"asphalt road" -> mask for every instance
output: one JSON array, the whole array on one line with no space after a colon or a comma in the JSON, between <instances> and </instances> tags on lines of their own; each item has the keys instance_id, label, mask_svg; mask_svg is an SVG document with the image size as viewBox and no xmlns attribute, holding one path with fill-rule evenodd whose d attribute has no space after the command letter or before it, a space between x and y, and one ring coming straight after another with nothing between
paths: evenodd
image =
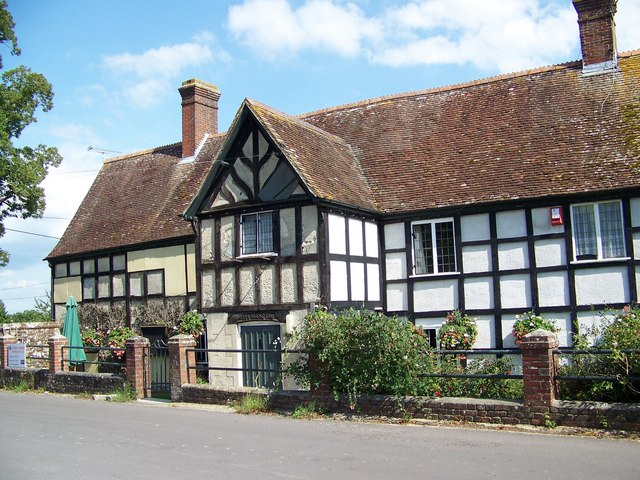
<instances>
[{"instance_id":1,"label":"asphalt road","mask_svg":"<svg viewBox=\"0 0 640 480\"><path fill-rule=\"evenodd\" d=\"M464 429L381 424L330 420L297 420L276 416L247 416L218 411L152 406L140 403L118 404L42 394L20 394L0 391L0 479L9 479L201 479L507 479L640 479L640 443L633 441Z\"/></svg>"}]
</instances>

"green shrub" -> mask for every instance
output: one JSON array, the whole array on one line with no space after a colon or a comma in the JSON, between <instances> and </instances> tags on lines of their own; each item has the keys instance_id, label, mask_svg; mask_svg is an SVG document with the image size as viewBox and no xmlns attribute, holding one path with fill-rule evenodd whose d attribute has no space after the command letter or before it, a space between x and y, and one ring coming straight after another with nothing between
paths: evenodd
<instances>
[{"instance_id":1,"label":"green shrub","mask_svg":"<svg viewBox=\"0 0 640 480\"><path fill-rule=\"evenodd\" d=\"M317 359L318 367L310 370L306 359L297 360L287 371L299 382L309 381L315 384L327 381L335 395L346 393L353 405L357 396L363 394L381 394L404 395L418 394L421 390L418 375L428 366L424 353L431 349L421 330L416 328L410 323L395 317L390 317L371 311L350 309L335 314L319 309L307 315L294 336L295 340L299 340L313 358Z\"/></svg>"},{"instance_id":2,"label":"green shrub","mask_svg":"<svg viewBox=\"0 0 640 480\"><path fill-rule=\"evenodd\" d=\"M605 312L601 314L599 324L584 330L574 336L574 349L585 350L612 350L609 354L576 354L565 364L559 368L559 375L586 376L606 375L617 377L617 381L571 381L567 380L559 382L559 397L565 399L612 402L640 402L640 382L628 380L629 376L640 376L640 306L635 305L624 307L621 311ZM623 353L622 350L635 350L639 353Z\"/></svg>"}]
</instances>

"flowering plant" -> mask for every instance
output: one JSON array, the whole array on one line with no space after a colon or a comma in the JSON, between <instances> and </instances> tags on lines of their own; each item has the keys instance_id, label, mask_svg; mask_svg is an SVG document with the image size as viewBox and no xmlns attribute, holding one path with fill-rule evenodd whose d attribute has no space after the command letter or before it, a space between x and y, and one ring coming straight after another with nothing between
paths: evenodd
<instances>
[{"instance_id":1,"label":"flowering plant","mask_svg":"<svg viewBox=\"0 0 640 480\"><path fill-rule=\"evenodd\" d=\"M201 316L196 310L190 311L183 314L180 324L178 325L177 332L179 334L184 334L193 336L196 340L204 331L204 325L203 320Z\"/></svg>"},{"instance_id":2,"label":"flowering plant","mask_svg":"<svg viewBox=\"0 0 640 480\"><path fill-rule=\"evenodd\" d=\"M85 347L100 347L104 342L104 335L100 333L93 329L89 329L84 331L82 335L82 342Z\"/></svg>"},{"instance_id":3,"label":"flowering plant","mask_svg":"<svg viewBox=\"0 0 640 480\"><path fill-rule=\"evenodd\" d=\"M438 338L441 349L450 350L461 350L470 349L474 343L476 339L478 331L477 326L475 321L466 315L457 310L455 310L448 315L446 320L439 329Z\"/></svg>"},{"instance_id":4,"label":"flowering plant","mask_svg":"<svg viewBox=\"0 0 640 480\"><path fill-rule=\"evenodd\" d=\"M112 348L118 348L118 350L113 351L113 354L116 359L120 360L124 359L125 353L126 353L125 346L126 339L136 336L136 332L128 327L118 327L113 329L108 332L108 346Z\"/></svg>"},{"instance_id":5,"label":"flowering plant","mask_svg":"<svg viewBox=\"0 0 640 480\"><path fill-rule=\"evenodd\" d=\"M556 326L554 321L546 319L542 315L538 315L531 311L521 315L516 315L516 320L513 326L512 332L518 342L521 340L523 336L535 330L540 329L546 330L552 332L556 332L560 329Z\"/></svg>"}]
</instances>

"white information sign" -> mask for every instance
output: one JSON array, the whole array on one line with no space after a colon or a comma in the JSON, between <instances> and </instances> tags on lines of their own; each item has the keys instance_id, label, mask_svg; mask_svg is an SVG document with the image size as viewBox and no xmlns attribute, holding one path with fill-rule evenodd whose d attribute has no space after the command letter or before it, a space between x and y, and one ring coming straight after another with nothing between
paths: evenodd
<instances>
[{"instance_id":1,"label":"white information sign","mask_svg":"<svg viewBox=\"0 0 640 480\"><path fill-rule=\"evenodd\" d=\"M22 343L17 343L8 345L8 368L26 368L26 344Z\"/></svg>"}]
</instances>

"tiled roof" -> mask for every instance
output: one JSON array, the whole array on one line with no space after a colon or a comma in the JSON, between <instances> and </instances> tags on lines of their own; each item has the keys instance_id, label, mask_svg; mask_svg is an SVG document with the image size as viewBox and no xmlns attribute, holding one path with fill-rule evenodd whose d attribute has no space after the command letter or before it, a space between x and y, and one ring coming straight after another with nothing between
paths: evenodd
<instances>
[{"instance_id":1,"label":"tiled roof","mask_svg":"<svg viewBox=\"0 0 640 480\"><path fill-rule=\"evenodd\" d=\"M285 155L311 192L318 198L368 210L377 210L367 180L360 167L353 149L338 136L327 132L297 118L272 109L255 101L246 100L248 106Z\"/></svg>"},{"instance_id":2,"label":"tiled roof","mask_svg":"<svg viewBox=\"0 0 640 480\"><path fill-rule=\"evenodd\" d=\"M385 214L400 214L445 207L640 187L638 139L640 128L640 50L620 55L618 72L584 77L579 62L511 74L448 87L384 97L293 117L249 99L244 103L278 145L314 196L328 201ZM107 160L66 232L49 258L194 236L189 224L181 218L219 152L226 135L236 132L234 127L229 133L208 137L195 162L181 163L180 144Z\"/></svg>"},{"instance_id":3,"label":"tiled roof","mask_svg":"<svg viewBox=\"0 0 640 480\"><path fill-rule=\"evenodd\" d=\"M640 185L637 153L629 150L630 136L637 138L640 124L640 51L620 55L617 73L583 77L579 62L473 82L469 84L387 97L303 115L300 119L339 137L359 152L360 164L382 213L400 213L450 206L635 187Z\"/></svg>"},{"instance_id":4,"label":"tiled roof","mask_svg":"<svg viewBox=\"0 0 640 480\"><path fill-rule=\"evenodd\" d=\"M114 158L106 161L60 241L47 258L51 258L174 239L184 237L193 237L193 232L189 223L183 220L182 213L199 187L210 165L210 159L187 162L181 162L181 144L169 146ZM208 148L215 150L215 144L221 140L218 136L210 138Z\"/></svg>"}]
</instances>

